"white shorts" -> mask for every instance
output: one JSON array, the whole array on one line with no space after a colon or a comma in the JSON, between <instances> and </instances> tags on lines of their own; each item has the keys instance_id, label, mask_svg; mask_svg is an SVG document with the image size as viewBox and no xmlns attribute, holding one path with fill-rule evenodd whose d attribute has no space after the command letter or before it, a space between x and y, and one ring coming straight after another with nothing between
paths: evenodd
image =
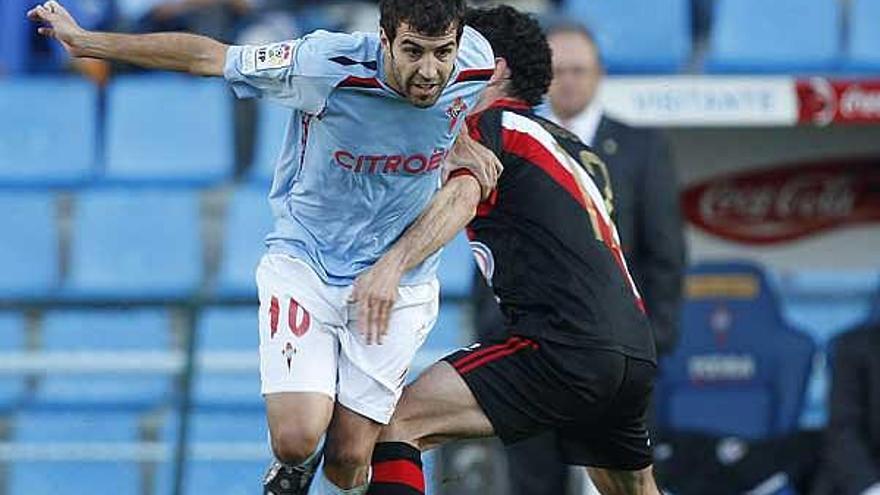
<instances>
[{"instance_id":1,"label":"white shorts","mask_svg":"<svg viewBox=\"0 0 880 495\"><path fill-rule=\"evenodd\" d=\"M381 345L368 345L360 332L356 304L348 302L352 287L326 285L306 263L287 255L269 253L263 257L257 269L256 278L259 293L260 367L263 394L290 392L316 392L328 395L349 409L383 424L388 424L401 394L411 362L437 319L439 302L439 285L436 280L420 285L400 287L390 319L389 330Z\"/></svg>"}]
</instances>

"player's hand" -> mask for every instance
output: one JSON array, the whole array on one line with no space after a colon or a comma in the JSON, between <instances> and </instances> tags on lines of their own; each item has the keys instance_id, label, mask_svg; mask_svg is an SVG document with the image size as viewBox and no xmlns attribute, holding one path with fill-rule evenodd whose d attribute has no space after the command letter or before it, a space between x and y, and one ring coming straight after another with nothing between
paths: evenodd
<instances>
[{"instance_id":1,"label":"player's hand","mask_svg":"<svg viewBox=\"0 0 880 495\"><path fill-rule=\"evenodd\" d=\"M480 184L482 199L487 199L496 186L497 181L503 170L503 165L493 152L475 140L471 138L465 128L460 133L447 159L446 167L444 171L444 182L450 173L458 169L465 169L471 172Z\"/></svg>"},{"instance_id":2,"label":"player's hand","mask_svg":"<svg viewBox=\"0 0 880 495\"><path fill-rule=\"evenodd\" d=\"M57 39L68 53L74 57L81 56L76 43L77 37L85 32L63 6L55 0L51 0L36 6L26 14L31 21L43 24L38 29L38 34Z\"/></svg>"},{"instance_id":3,"label":"player's hand","mask_svg":"<svg viewBox=\"0 0 880 495\"><path fill-rule=\"evenodd\" d=\"M403 274L401 269L402 265L395 261L382 258L372 267L356 278L350 300L357 304L357 315L360 330L364 336L368 345L375 343L382 344L383 338L389 330L389 322L393 307L397 297L400 280Z\"/></svg>"}]
</instances>

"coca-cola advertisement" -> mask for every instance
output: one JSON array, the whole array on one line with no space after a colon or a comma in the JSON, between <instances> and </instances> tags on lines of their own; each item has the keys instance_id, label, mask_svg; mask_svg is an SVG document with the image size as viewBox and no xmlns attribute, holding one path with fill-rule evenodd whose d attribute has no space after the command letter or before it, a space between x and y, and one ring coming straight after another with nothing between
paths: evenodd
<instances>
[{"instance_id":1,"label":"coca-cola advertisement","mask_svg":"<svg viewBox=\"0 0 880 495\"><path fill-rule=\"evenodd\" d=\"M880 122L880 81L848 81L844 80L832 81L823 78L817 77L797 82L797 90L799 103L799 122L807 124L813 124L823 126L835 123L875 123Z\"/></svg>"},{"instance_id":2,"label":"coca-cola advertisement","mask_svg":"<svg viewBox=\"0 0 880 495\"><path fill-rule=\"evenodd\" d=\"M717 176L689 186L682 194L682 206L688 221L705 232L727 240L749 245L767 245L785 243L830 230L858 224L880 222L880 156L867 158L836 159L819 162L795 163Z\"/></svg>"}]
</instances>

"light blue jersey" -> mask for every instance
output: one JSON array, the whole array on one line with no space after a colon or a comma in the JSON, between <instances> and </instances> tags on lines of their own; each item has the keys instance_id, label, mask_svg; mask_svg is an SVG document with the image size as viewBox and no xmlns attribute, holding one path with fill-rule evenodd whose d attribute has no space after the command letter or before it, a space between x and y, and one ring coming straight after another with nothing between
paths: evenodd
<instances>
[{"instance_id":1,"label":"light blue jersey","mask_svg":"<svg viewBox=\"0 0 880 495\"><path fill-rule=\"evenodd\" d=\"M431 108L417 108L389 87L384 80L381 45L377 34L343 34L318 31L301 39L264 46L238 46L228 49L225 75L238 97L268 97L292 109L269 200L275 217L275 229L266 239L270 252L285 253L307 262L327 284L349 285L360 272L372 265L419 215L439 187L441 166L463 123L466 113L474 107L494 68L494 57L489 43L475 30L465 27L454 71L438 101ZM402 285L422 284L434 278L438 259L436 254L403 277Z\"/></svg>"}]
</instances>

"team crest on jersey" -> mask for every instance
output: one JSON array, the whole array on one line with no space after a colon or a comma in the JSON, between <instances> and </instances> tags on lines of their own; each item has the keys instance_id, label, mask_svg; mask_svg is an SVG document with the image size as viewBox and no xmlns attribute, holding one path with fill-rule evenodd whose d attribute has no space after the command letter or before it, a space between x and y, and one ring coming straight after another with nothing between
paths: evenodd
<instances>
[{"instance_id":1,"label":"team crest on jersey","mask_svg":"<svg viewBox=\"0 0 880 495\"><path fill-rule=\"evenodd\" d=\"M288 369L288 373L292 372L291 371L292 361L294 354L296 354L296 350L290 342L287 342L283 351L282 352L285 358Z\"/></svg>"},{"instance_id":2,"label":"team crest on jersey","mask_svg":"<svg viewBox=\"0 0 880 495\"><path fill-rule=\"evenodd\" d=\"M450 106L446 109L446 116L450 119L449 132L453 132L460 118L469 108L463 98L457 97Z\"/></svg>"},{"instance_id":3,"label":"team crest on jersey","mask_svg":"<svg viewBox=\"0 0 880 495\"><path fill-rule=\"evenodd\" d=\"M255 70L277 69L290 66L292 62L292 57L294 49L294 43L289 41L258 47L255 52Z\"/></svg>"},{"instance_id":4,"label":"team crest on jersey","mask_svg":"<svg viewBox=\"0 0 880 495\"><path fill-rule=\"evenodd\" d=\"M477 241L471 241L470 246L475 258L478 267L490 287L492 286L492 278L494 274L495 265L494 256L490 248L486 245Z\"/></svg>"}]
</instances>

